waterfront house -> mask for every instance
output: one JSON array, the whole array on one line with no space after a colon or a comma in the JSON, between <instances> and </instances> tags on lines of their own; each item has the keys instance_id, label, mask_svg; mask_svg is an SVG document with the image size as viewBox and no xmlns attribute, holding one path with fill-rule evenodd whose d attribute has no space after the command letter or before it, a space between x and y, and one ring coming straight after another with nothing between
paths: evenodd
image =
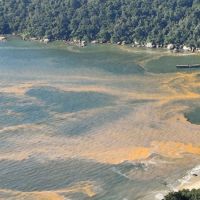
<instances>
[{"instance_id":1,"label":"waterfront house","mask_svg":"<svg viewBox=\"0 0 200 200\"><path fill-rule=\"evenodd\" d=\"M30 40L32 41L36 41L38 39L35 37L31 37Z\"/></svg>"},{"instance_id":2,"label":"waterfront house","mask_svg":"<svg viewBox=\"0 0 200 200\"><path fill-rule=\"evenodd\" d=\"M191 51L191 48L185 45L183 47L184 52L185 51Z\"/></svg>"},{"instance_id":3,"label":"waterfront house","mask_svg":"<svg viewBox=\"0 0 200 200\"><path fill-rule=\"evenodd\" d=\"M6 37L2 36L0 36L0 41L5 41L6 39Z\"/></svg>"},{"instance_id":4,"label":"waterfront house","mask_svg":"<svg viewBox=\"0 0 200 200\"><path fill-rule=\"evenodd\" d=\"M126 45L126 41L122 41L122 44L120 45Z\"/></svg>"},{"instance_id":5,"label":"waterfront house","mask_svg":"<svg viewBox=\"0 0 200 200\"><path fill-rule=\"evenodd\" d=\"M47 38L44 38L43 41L45 44L49 43L51 41Z\"/></svg>"},{"instance_id":6,"label":"waterfront house","mask_svg":"<svg viewBox=\"0 0 200 200\"><path fill-rule=\"evenodd\" d=\"M173 50L175 47L175 45L173 44L168 44L167 47L168 50Z\"/></svg>"},{"instance_id":7,"label":"waterfront house","mask_svg":"<svg viewBox=\"0 0 200 200\"><path fill-rule=\"evenodd\" d=\"M81 41L80 45L82 46L80 47L84 47L88 44L87 43L84 39L83 41Z\"/></svg>"},{"instance_id":8,"label":"waterfront house","mask_svg":"<svg viewBox=\"0 0 200 200\"><path fill-rule=\"evenodd\" d=\"M98 42L98 40L95 40L91 41L91 44L97 44Z\"/></svg>"},{"instance_id":9,"label":"waterfront house","mask_svg":"<svg viewBox=\"0 0 200 200\"><path fill-rule=\"evenodd\" d=\"M148 42L146 45L147 48L154 48L155 46L152 42Z\"/></svg>"}]
</instances>

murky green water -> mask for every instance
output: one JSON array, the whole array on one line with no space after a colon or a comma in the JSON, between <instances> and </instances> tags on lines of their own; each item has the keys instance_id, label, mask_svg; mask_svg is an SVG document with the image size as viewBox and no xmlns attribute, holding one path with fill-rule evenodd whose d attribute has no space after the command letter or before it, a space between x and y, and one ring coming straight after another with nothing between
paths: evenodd
<instances>
[{"instance_id":1,"label":"murky green water","mask_svg":"<svg viewBox=\"0 0 200 200\"><path fill-rule=\"evenodd\" d=\"M188 119L195 123L199 124L199 109L190 110L198 105L198 87L193 84L197 81L198 76L192 76L199 71L177 71L175 65L195 62L199 62L199 56L167 56L154 59L155 51L152 56L148 51L128 51L109 45L90 46L83 48L62 46L61 43L45 45L34 42L27 42L15 39L0 44L0 199L68 199L77 200L86 199L117 200L156 199L156 194L168 192L172 186L178 184L177 179L185 175L186 171L199 164L199 156L194 154L188 156L188 150L176 149L181 156L173 157L169 146L170 142L179 142L186 145L190 143L197 147L200 141L199 126L178 119L186 113ZM166 143L162 150L155 147L159 142ZM143 153L143 148L148 150L148 155ZM52 192L49 197L48 192ZM141 62L146 60L145 64Z\"/></svg>"}]
</instances>

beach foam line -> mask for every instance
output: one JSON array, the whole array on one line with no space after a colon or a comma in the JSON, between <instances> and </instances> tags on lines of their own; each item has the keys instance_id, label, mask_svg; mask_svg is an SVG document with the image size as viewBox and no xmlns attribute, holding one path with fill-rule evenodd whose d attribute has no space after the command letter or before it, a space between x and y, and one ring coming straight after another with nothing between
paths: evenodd
<instances>
[{"instance_id":1,"label":"beach foam line","mask_svg":"<svg viewBox=\"0 0 200 200\"><path fill-rule=\"evenodd\" d=\"M183 177L184 178L178 180L182 185L185 184L186 184L191 180L194 175L197 176L195 175L199 176L200 174L200 165L199 165L195 167L194 168L187 172L187 175Z\"/></svg>"},{"instance_id":2,"label":"beach foam line","mask_svg":"<svg viewBox=\"0 0 200 200\"><path fill-rule=\"evenodd\" d=\"M140 199L144 200L163 200L165 195L166 195L170 192L167 190L159 190L157 191L153 191L148 193Z\"/></svg>"},{"instance_id":3,"label":"beach foam line","mask_svg":"<svg viewBox=\"0 0 200 200\"><path fill-rule=\"evenodd\" d=\"M161 193L159 193L155 195L155 199L158 200L163 200L164 199L164 195Z\"/></svg>"},{"instance_id":4,"label":"beach foam line","mask_svg":"<svg viewBox=\"0 0 200 200\"><path fill-rule=\"evenodd\" d=\"M124 177L125 178L130 180L130 179L127 175L123 173L115 167L112 167L112 171L120 176Z\"/></svg>"},{"instance_id":5,"label":"beach foam line","mask_svg":"<svg viewBox=\"0 0 200 200\"><path fill-rule=\"evenodd\" d=\"M187 180L189 181L186 182L182 182L182 184L181 185L177 187L175 191L186 189L192 190L193 189L200 189L200 177L199 177L195 179L193 177Z\"/></svg>"},{"instance_id":6,"label":"beach foam line","mask_svg":"<svg viewBox=\"0 0 200 200\"><path fill-rule=\"evenodd\" d=\"M198 165L191 169L192 170L187 171L186 175L180 179L178 179L179 184L180 183L175 189L175 191L185 189L190 189L188 190L196 189L200 189L200 165Z\"/></svg>"}]
</instances>

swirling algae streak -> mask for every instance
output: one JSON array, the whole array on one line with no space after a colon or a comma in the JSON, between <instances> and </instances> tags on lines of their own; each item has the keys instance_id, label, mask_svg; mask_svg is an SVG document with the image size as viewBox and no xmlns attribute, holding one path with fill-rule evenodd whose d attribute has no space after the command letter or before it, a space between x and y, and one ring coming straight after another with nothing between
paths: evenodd
<instances>
[{"instance_id":1,"label":"swirling algae streak","mask_svg":"<svg viewBox=\"0 0 200 200\"><path fill-rule=\"evenodd\" d=\"M0 189L0 194L2 194L7 197L6 198L5 200L12 200L16 199L23 200L66 200L66 197L62 196L72 193L82 193L88 196L88 197L92 197L96 195L95 187L92 182L88 182L90 181L86 182L82 182L73 186L63 189L61 189L53 191L43 191L25 192L10 190L8 190ZM1 196L0 198L1 200Z\"/></svg>"},{"instance_id":2,"label":"swirling algae streak","mask_svg":"<svg viewBox=\"0 0 200 200\"><path fill-rule=\"evenodd\" d=\"M31 83L25 83L23 84L17 85L8 87L0 88L0 92L5 93L9 93L19 95L24 95L27 90L33 86L33 84Z\"/></svg>"},{"instance_id":3,"label":"swirling algae streak","mask_svg":"<svg viewBox=\"0 0 200 200\"><path fill-rule=\"evenodd\" d=\"M198 81L196 76L198 75L196 73L190 74L184 74L180 73L176 75L178 76L177 77L169 79L168 81L163 83L163 89L167 90L172 93L171 94L166 100L170 101L177 100L189 100L196 99L200 98L200 94L193 92L190 90L200 87L200 84L196 81Z\"/></svg>"},{"instance_id":4,"label":"swirling algae streak","mask_svg":"<svg viewBox=\"0 0 200 200\"><path fill-rule=\"evenodd\" d=\"M169 157L180 157L186 153L200 155L200 149L199 145L200 137L200 130L199 126L190 124L184 117L182 113L187 107L180 104L176 105L170 104L178 100L195 100L200 98L198 93L192 91L199 86L197 73L187 74L178 73L167 75L156 75L153 77L147 77L145 81L140 78L141 84L147 82L159 88L160 92L147 92L127 90L106 86L96 87L92 86L82 86L77 88L60 86L59 89L74 91L99 91L118 96L122 104L132 100L153 100L157 102L146 103L145 105L139 105L128 115L115 121L115 123L109 123L97 129L93 128L91 136L86 135L73 137L57 135L52 137L45 135L44 126L39 131L37 137L28 135L23 135L23 140L16 137L10 138L8 142L15 144L15 149L7 154L4 152L0 152L0 158L5 159L5 155L9 159L14 159L27 158L31 155L43 155L50 159L69 158L77 157L81 158L92 159L102 163L117 164L127 160L138 160L145 159L153 153L157 153ZM29 83L19 86L19 90L10 88L7 90L12 92L22 94L30 88L34 86ZM84 111L84 117L90 114L96 110ZM23 126L17 128L29 129L30 124L27 128ZM111 78L111 82L117 79ZM7 132L4 128L1 132ZM99 108L104 110L109 108ZM35 128L33 123L31 128ZM36 125L37 127L44 125ZM5 87L3 92L6 92Z\"/></svg>"}]
</instances>

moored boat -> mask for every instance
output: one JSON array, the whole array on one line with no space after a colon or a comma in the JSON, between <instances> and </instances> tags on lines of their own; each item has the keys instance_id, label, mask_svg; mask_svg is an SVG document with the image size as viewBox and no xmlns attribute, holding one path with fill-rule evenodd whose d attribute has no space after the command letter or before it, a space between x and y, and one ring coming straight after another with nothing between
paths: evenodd
<instances>
[{"instance_id":1,"label":"moored boat","mask_svg":"<svg viewBox=\"0 0 200 200\"><path fill-rule=\"evenodd\" d=\"M176 65L176 68L180 69L191 68L200 68L200 64L188 64L186 65Z\"/></svg>"},{"instance_id":2,"label":"moored boat","mask_svg":"<svg viewBox=\"0 0 200 200\"><path fill-rule=\"evenodd\" d=\"M6 41L6 37L2 36L0 36L0 42L2 42Z\"/></svg>"}]
</instances>

